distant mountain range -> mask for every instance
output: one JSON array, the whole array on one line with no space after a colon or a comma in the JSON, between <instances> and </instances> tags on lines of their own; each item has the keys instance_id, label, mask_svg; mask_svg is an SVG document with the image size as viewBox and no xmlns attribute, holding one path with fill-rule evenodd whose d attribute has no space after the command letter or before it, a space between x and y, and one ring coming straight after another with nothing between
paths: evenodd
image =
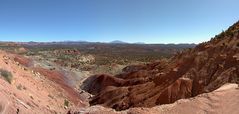
<instances>
[{"instance_id":1,"label":"distant mountain range","mask_svg":"<svg viewBox=\"0 0 239 114\"><path fill-rule=\"evenodd\" d=\"M139 42L131 43L118 40L113 40L115 41L107 42L97 42L81 41L61 41L45 42L37 42L33 41L27 42L14 42L18 44L29 45L51 45L53 44L60 45L58 44L63 45L71 45L86 44L101 44L99 43L106 44L132 44L147 45L147 43L141 42ZM158 44L156 43L154 44L150 44L153 45L160 45L169 47L180 46L186 46L191 45L189 46L193 47L197 45L193 43L183 43L177 44L171 43L167 44L159 43Z\"/></svg>"},{"instance_id":2,"label":"distant mountain range","mask_svg":"<svg viewBox=\"0 0 239 114\"><path fill-rule=\"evenodd\" d=\"M118 40L115 40L108 43L117 44L146 44L144 42L140 42L130 43Z\"/></svg>"}]
</instances>

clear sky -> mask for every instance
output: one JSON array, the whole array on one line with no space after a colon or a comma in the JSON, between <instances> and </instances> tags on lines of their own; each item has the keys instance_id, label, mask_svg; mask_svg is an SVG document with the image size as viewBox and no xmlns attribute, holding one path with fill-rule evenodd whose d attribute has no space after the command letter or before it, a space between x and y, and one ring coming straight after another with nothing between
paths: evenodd
<instances>
[{"instance_id":1,"label":"clear sky","mask_svg":"<svg viewBox=\"0 0 239 114\"><path fill-rule=\"evenodd\" d=\"M160 43L197 43L209 40L210 38L224 30L234 23L239 19L239 0L0 0L0 41L80 41L95 41L106 42L116 40L131 42Z\"/></svg>"}]
</instances>

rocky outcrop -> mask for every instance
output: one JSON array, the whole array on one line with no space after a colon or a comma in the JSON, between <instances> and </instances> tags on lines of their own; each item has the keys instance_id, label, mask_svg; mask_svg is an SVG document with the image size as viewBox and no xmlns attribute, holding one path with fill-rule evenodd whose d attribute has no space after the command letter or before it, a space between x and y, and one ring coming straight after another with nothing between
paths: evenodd
<instances>
[{"instance_id":1,"label":"rocky outcrop","mask_svg":"<svg viewBox=\"0 0 239 114\"><path fill-rule=\"evenodd\" d=\"M123 69L123 73L114 76L102 75L96 75L88 79L85 84L85 90L95 95L90 102L91 105L100 104L104 106L113 108L117 110L123 110L134 107L151 107L162 104L172 103L179 99L192 97L215 90L226 83L239 83L239 59L238 55L239 51L239 22L237 22L226 31L218 35L210 41L202 43L197 46L193 49L189 49L177 54L169 60L164 60L144 65L136 65L127 67Z\"/></svg>"}]
</instances>

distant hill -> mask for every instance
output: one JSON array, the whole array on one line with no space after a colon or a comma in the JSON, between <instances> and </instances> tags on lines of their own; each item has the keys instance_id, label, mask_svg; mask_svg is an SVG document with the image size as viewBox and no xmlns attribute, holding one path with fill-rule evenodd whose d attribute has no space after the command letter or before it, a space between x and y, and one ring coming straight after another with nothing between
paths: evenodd
<instances>
[{"instance_id":1,"label":"distant hill","mask_svg":"<svg viewBox=\"0 0 239 114\"><path fill-rule=\"evenodd\" d=\"M117 44L127 44L129 43L118 40L113 40L115 41L111 41L110 43Z\"/></svg>"},{"instance_id":2,"label":"distant hill","mask_svg":"<svg viewBox=\"0 0 239 114\"><path fill-rule=\"evenodd\" d=\"M136 42L133 44L146 44L143 42Z\"/></svg>"}]
</instances>

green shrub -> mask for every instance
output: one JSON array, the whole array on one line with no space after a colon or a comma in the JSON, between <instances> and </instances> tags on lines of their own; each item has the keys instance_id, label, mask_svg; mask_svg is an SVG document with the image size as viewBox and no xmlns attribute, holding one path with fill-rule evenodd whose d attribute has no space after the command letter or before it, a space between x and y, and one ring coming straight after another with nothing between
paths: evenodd
<instances>
[{"instance_id":1,"label":"green shrub","mask_svg":"<svg viewBox=\"0 0 239 114\"><path fill-rule=\"evenodd\" d=\"M6 70L2 69L0 69L0 73L1 75L5 80L11 84L12 78L13 78L12 73Z\"/></svg>"},{"instance_id":2,"label":"green shrub","mask_svg":"<svg viewBox=\"0 0 239 114\"><path fill-rule=\"evenodd\" d=\"M64 100L64 105L65 107L69 107L69 101L68 100Z\"/></svg>"}]
</instances>

